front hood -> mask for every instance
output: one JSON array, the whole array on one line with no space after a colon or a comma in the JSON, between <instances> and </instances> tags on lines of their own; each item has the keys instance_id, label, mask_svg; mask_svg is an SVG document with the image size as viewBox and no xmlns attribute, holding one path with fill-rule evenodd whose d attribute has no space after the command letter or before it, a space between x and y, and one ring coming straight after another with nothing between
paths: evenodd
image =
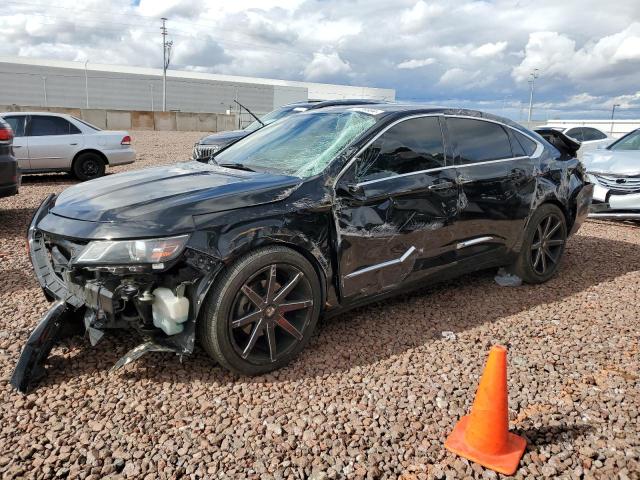
<instances>
[{"instance_id":1,"label":"front hood","mask_svg":"<svg viewBox=\"0 0 640 480\"><path fill-rule=\"evenodd\" d=\"M112 175L70 187L57 198L55 205L39 227L46 231L76 236L73 232L60 232L62 224L69 224L68 220L91 222L103 233L122 231L122 225L139 235L150 236L163 235L193 229L193 216L268 203L285 199L302 183L298 177L284 176L265 173L239 171L196 162L188 162L174 165ZM84 225L80 228L84 233L90 226Z\"/></svg>"},{"instance_id":2,"label":"front hood","mask_svg":"<svg viewBox=\"0 0 640 480\"><path fill-rule=\"evenodd\" d=\"M582 159L588 173L602 173L614 175L633 176L640 175L640 151L608 150L604 149L586 152Z\"/></svg>"},{"instance_id":3,"label":"front hood","mask_svg":"<svg viewBox=\"0 0 640 480\"><path fill-rule=\"evenodd\" d=\"M236 141L244 137L250 133L243 130L234 130L228 131L220 132L213 134L207 136L200 139L198 143L204 145L225 145L231 142Z\"/></svg>"}]
</instances>

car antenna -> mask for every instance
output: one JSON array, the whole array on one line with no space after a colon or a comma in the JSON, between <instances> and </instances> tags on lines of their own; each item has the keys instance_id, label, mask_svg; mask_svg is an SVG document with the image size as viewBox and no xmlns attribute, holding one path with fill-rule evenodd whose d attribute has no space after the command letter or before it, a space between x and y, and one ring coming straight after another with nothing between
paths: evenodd
<instances>
[{"instance_id":1,"label":"car antenna","mask_svg":"<svg viewBox=\"0 0 640 480\"><path fill-rule=\"evenodd\" d=\"M243 108L257 121L264 127L266 125L254 114L252 113L250 109L243 105L241 103L234 99L233 101L237 104L242 108Z\"/></svg>"}]
</instances>

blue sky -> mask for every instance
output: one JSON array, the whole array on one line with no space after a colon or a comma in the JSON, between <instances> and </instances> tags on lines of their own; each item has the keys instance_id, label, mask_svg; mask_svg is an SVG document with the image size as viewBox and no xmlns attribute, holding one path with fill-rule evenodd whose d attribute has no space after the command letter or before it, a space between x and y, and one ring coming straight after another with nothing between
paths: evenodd
<instances>
[{"instance_id":1,"label":"blue sky","mask_svg":"<svg viewBox=\"0 0 640 480\"><path fill-rule=\"evenodd\" d=\"M114 0L110 2L87 0L80 4L67 0L46 5L42 0L4 1L0 24L3 33L0 54L108 63L161 67L160 16L169 17L168 28L174 44L173 68L221 73L395 88L399 99L484 109L519 120L526 116L529 74L537 68L534 118L608 117L614 103L618 104L617 117L640 117L640 1L618 0L614 3L588 0L542 0L535 2L520 0L473 1L379 0L196 0L185 2L170 0Z\"/></svg>"}]
</instances>

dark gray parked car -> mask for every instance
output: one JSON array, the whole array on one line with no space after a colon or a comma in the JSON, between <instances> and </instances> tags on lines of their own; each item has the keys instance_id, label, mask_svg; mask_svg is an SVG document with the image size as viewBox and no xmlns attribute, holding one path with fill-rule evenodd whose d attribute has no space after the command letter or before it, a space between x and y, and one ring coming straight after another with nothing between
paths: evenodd
<instances>
[{"instance_id":1,"label":"dark gray parked car","mask_svg":"<svg viewBox=\"0 0 640 480\"><path fill-rule=\"evenodd\" d=\"M16 159L14 158L12 146L13 136L13 132L10 126L0 118L0 197L4 197L14 195L18 193L19 182L20 178Z\"/></svg>"},{"instance_id":2,"label":"dark gray parked car","mask_svg":"<svg viewBox=\"0 0 640 480\"><path fill-rule=\"evenodd\" d=\"M253 122L243 129L214 133L199 140L194 146L192 157L195 160L200 160L207 159L213 154L245 137L251 133L265 126L290 115L306 111L333 106L354 105L381 104L381 100L359 99L342 99L338 100L297 102L282 106L274 110Z\"/></svg>"}]
</instances>

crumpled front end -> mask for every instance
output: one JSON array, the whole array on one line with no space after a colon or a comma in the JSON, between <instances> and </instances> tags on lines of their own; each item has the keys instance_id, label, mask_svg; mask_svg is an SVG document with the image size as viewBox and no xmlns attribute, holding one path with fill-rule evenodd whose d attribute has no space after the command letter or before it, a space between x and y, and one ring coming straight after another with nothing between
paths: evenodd
<instances>
[{"instance_id":1,"label":"crumpled front end","mask_svg":"<svg viewBox=\"0 0 640 480\"><path fill-rule=\"evenodd\" d=\"M29 253L37 278L48 299L55 302L33 332L23 350L11 381L14 387L24 393L43 373L43 364L55 342L73 333L84 333L92 345L96 345L109 329L126 329L140 337L143 342L124 356L114 367L121 367L150 351L167 351L182 355L192 353L195 341L195 325L198 312L208 288L221 267L221 262L188 243L187 236L179 237L184 246L180 251L154 263L114 262L106 263L96 250L113 255L113 250L120 248L125 254L136 255L145 247L145 241L93 242L65 237L40 230L37 225L47 215L55 200L53 195L45 200L34 216L28 232ZM177 249L179 245L168 244Z\"/></svg>"}]
</instances>

